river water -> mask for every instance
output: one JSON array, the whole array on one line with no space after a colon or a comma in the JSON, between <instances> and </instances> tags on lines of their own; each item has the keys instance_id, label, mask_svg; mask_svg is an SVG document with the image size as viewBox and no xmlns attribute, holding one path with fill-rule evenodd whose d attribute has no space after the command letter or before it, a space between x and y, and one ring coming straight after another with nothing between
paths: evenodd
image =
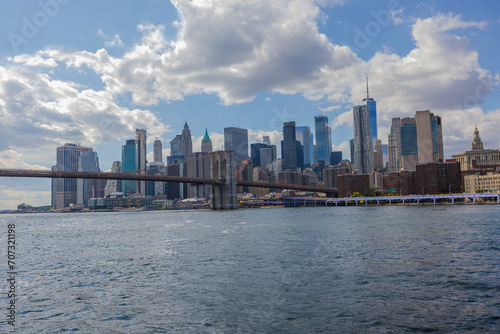
<instances>
[{"instance_id":1,"label":"river water","mask_svg":"<svg viewBox=\"0 0 500 334\"><path fill-rule=\"evenodd\" d=\"M167 211L120 213L85 213L14 215L1 215L2 237L0 274L2 278L0 332L33 333L304 333L407 333L434 332L487 333L500 331L500 206L393 206L389 207L348 207L248 209L229 212L200 211ZM15 328L7 324L7 224L16 224L17 311Z\"/></svg>"}]
</instances>

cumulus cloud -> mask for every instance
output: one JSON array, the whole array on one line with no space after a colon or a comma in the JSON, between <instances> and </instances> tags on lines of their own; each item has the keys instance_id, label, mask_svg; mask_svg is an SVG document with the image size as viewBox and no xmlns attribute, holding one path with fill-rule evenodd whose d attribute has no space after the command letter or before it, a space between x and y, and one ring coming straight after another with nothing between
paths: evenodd
<instances>
[{"instance_id":1,"label":"cumulus cloud","mask_svg":"<svg viewBox=\"0 0 500 334\"><path fill-rule=\"evenodd\" d=\"M134 104L140 106L156 105L161 100L169 102L183 99L188 95L204 93L218 95L222 104L244 103L253 100L258 92L278 92L284 94L303 94L307 99L335 104L357 104L364 98L364 73L370 73L371 94L378 102L378 117L381 139L386 139L391 117L410 116L417 110L428 109L442 116L446 125L446 115L480 106L491 92L499 80L479 65L477 52L472 49L467 38L453 34L452 30L469 28L486 29L487 22L466 21L456 14L440 14L415 21L411 34L416 47L403 57L391 51L378 52L369 61L362 61L349 47L332 44L327 36L319 32L317 22L322 16L321 6L338 5L343 1L286 0L267 1L255 0L242 2L231 0L209 1L171 0L179 12L178 35L172 40L166 40L162 25L142 24L138 28L142 35L141 41L121 57L111 57L106 50L71 52L53 49L12 58L11 62L31 67L63 67L80 69L87 67L99 75L104 85L101 91L80 87L76 83L59 81L46 74L28 70L2 69L5 93L0 107L0 118L15 129L33 131L41 136L35 145L53 141L63 134L97 143L105 137L99 123L105 117L113 126L117 137L137 126L146 127L149 133L160 135L168 129L148 110L120 108L114 100L129 93ZM331 122L333 128L352 124L351 111L346 111ZM4 149L14 145L5 135ZM28 129L17 123L30 119ZM394 12L396 22L402 13Z\"/></svg>"},{"instance_id":2,"label":"cumulus cloud","mask_svg":"<svg viewBox=\"0 0 500 334\"><path fill-rule=\"evenodd\" d=\"M50 75L27 69L0 67L0 79L4 87L0 92L0 121L4 127L0 135L0 151L8 149L25 148L35 149L45 147L53 148L67 141L79 141L89 145L98 145L109 139L117 139L127 137L134 131L136 127L147 128L149 133L155 135L160 135L168 131L168 127L160 122L156 116L148 110L128 109L118 105L111 93L87 88L75 83L53 79Z\"/></svg>"}]
</instances>

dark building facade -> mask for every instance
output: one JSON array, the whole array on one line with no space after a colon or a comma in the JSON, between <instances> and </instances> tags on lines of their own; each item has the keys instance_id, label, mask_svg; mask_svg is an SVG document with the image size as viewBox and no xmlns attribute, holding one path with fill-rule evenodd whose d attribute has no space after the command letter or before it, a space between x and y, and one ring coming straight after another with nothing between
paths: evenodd
<instances>
[{"instance_id":1,"label":"dark building facade","mask_svg":"<svg viewBox=\"0 0 500 334\"><path fill-rule=\"evenodd\" d=\"M353 193L358 192L366 196L370 190L369 174L344 174L338 176L338 191L339 197L350 197Z\"/></svg>"}]
</instances>

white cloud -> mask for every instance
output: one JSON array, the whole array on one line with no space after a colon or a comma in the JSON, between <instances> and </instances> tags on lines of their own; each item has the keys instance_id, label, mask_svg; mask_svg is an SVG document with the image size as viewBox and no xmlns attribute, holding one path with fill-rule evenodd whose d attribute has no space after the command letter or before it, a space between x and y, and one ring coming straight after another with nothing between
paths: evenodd
<instances>
[{"instance_id":1,"label":"white cloud","mask_svg":"<svg viewBox=\"0 0 500 334\"><path fill-rule=\"evenodd\" d=\"M330 106L325 108L319 107L319 111L320 110L323 112L328 112L339 109L342 107L339 105L332 105L334 106Z\"/></svg>"}]
</instances>

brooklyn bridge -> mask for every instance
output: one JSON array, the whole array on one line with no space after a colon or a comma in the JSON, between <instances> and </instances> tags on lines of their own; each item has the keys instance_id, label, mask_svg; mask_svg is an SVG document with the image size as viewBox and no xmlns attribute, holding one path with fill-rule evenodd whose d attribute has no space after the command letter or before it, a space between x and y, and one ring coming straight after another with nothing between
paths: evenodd
<instances>
[{"instance_id":1,"label":"brooklyn bridge","mask_svg":"<svg viewBox=\"0 0 500 334\"><path fill-rule=\"evenodd\" d=\"M235 152L231 150L211 152L210 156L211 163L211 178L205 178L157 174L151 175L142 173L147 171L137 171L130 173L92 172L17 169L0 169L0 177L61 178L84 179L105 179L128 180L186 183L195 184L207 184L211 185L211 191L210 196L211 208L215 210L234 209L238 208L236 196L237 186L243 186L293 190L325 193L329 197L333 197L337 195L339 189L319 186L308 186L302 185L260 181L253 181L237 180L236 175L236 165L238 161L235 156ZM160 167L164 170L169 165Z\"/></svg>"}]
</instances>

